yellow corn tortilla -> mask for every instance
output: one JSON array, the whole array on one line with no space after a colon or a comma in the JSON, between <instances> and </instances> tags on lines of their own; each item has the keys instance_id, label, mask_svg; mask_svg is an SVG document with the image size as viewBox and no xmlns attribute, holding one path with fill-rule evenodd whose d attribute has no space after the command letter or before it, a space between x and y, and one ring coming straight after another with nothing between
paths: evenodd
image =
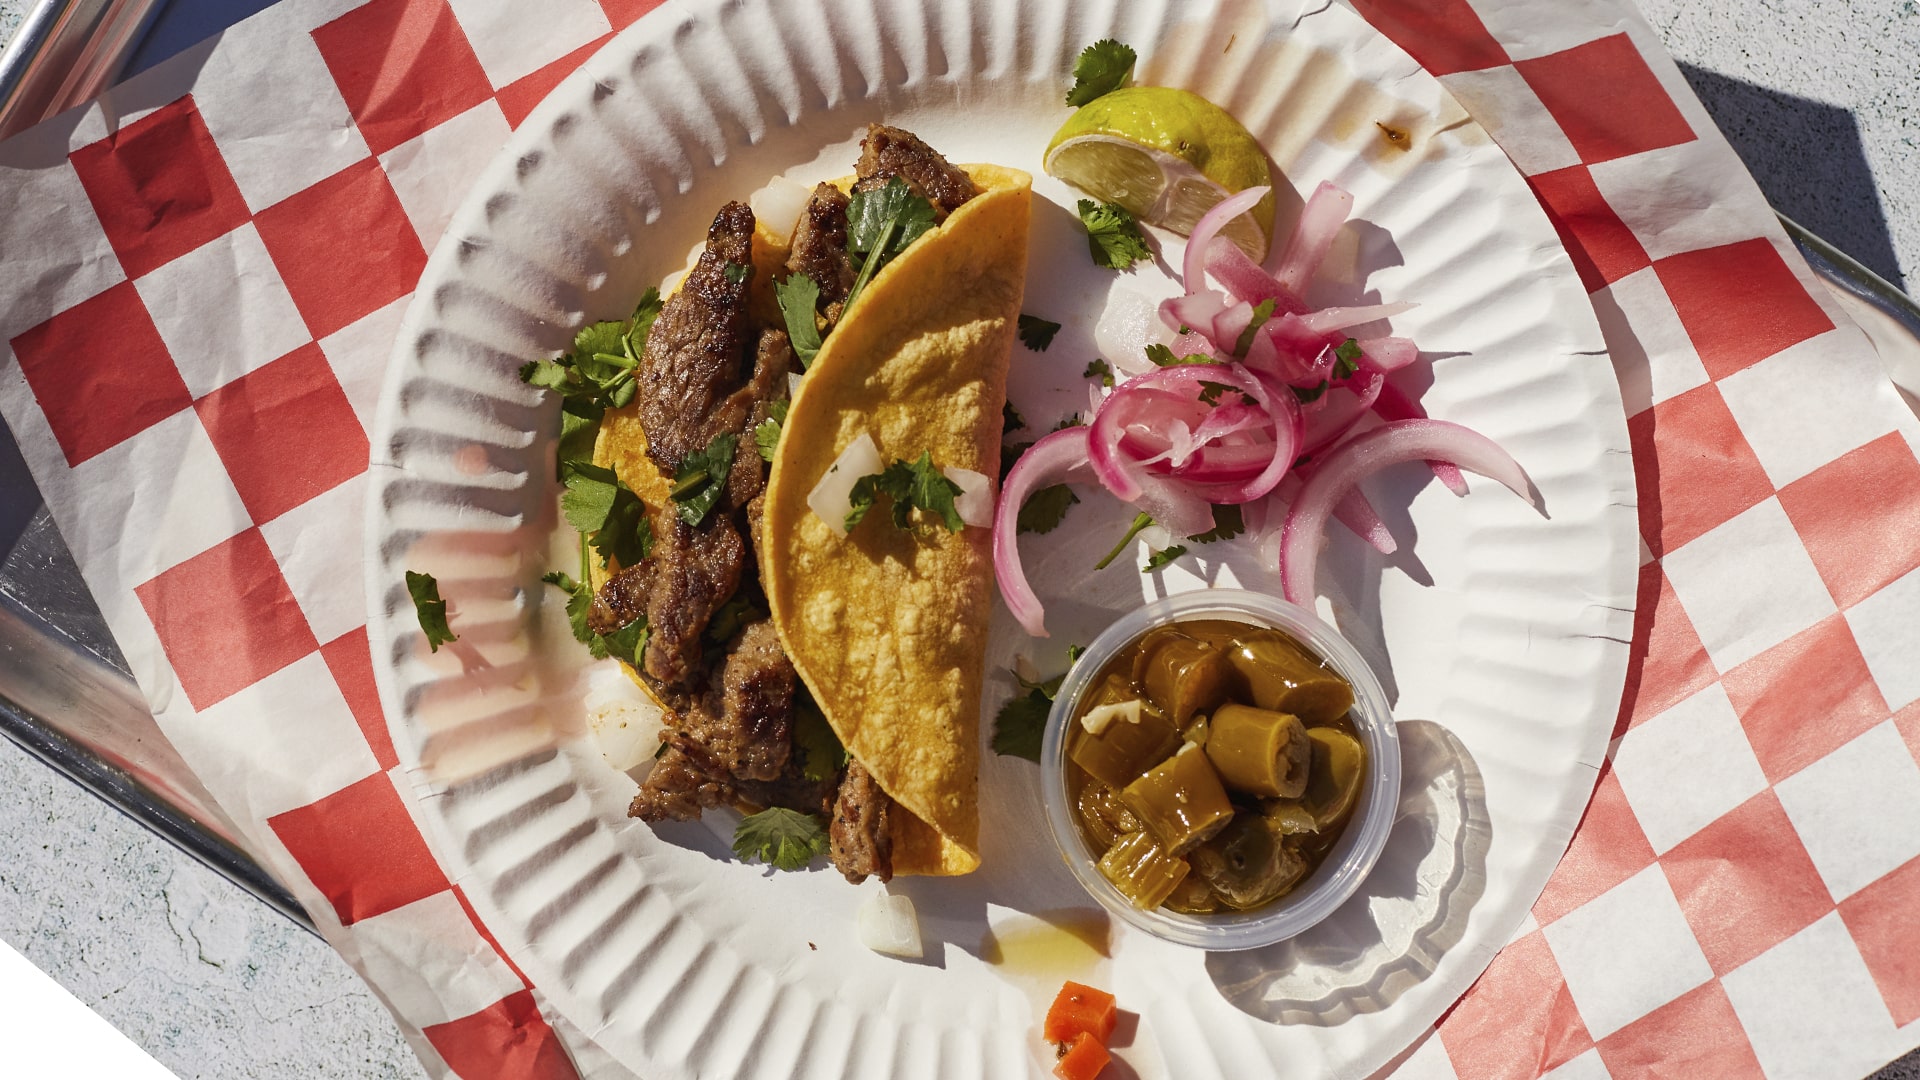
<instances>
[{"instance_id":1,"label":"yellow corn tortilla","mask_svg":"<svg viewBox=\"0 0 1920 1080\"><path fill-rule=\"evenodd\" d=\"M961 874L978 867L979 721L985 651L993 593L990 530L971 527L954 534L935 526L901 531L881 508L843 538L809 510L807 497L844 448L864 433L872 436L884 461L931 453L935 464L997 475L1008 363L1024 288L1031 178L1023 172L989 165L963 166L982 191L878 273L827 339L790 406L765 494L760 574L783 645L841 740L905 813L892 816L895 874Z\"/></svg>"}]
</instances>

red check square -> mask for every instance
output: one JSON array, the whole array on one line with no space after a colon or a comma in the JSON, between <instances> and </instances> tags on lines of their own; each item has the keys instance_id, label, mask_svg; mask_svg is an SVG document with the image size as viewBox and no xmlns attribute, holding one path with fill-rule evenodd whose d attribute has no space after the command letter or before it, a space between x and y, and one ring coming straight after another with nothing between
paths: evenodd
<instances>
[{"instance_id":1,"label":"red check square","mask_svg":"<svg viewBox=\"0 0 1920 1080\"><path fill-rule=\"evenodd\" d=\"M1711 684L1718 674L1681 602L1657 561L1641 567L1629 668L1620 712L1613 735L1617 736Z\"/></svg>"},{"instance_id":2,"label":"red check square","mask_svg":"<svg viewBox=\"0 0 1920 1080\"><path fill-rule=\"evenodd\" d=\"M1578 153L1582 163L1589 165L1695 139L1695 134L1628 35L1621 33L1542 57L1514 62L1514 67L1546 106Z\"/></svg>"},{"instance_id":3,"label":"red check square","mask_svg":"<svg viewBox=\"0 0 1920 1080\"><path fill-rule=\"evenodd\" d=\"M267 819L270 826L320 892L329 900L343 926L390 911L450 888L386 773L377 773L312 803Z\"/></svg>"},{"instance_id":4,"label":"red check square","mask_svg":"<svg viewBox=\"0 0 1920 1080\"><path fill-rule=\"evenodd\" d=\"M496 101L511 127L516 128L555 87L603 46L613 35L609 33L529 74L502 88L496 96Z\"/></svg>"},{"instance_id":5,"label":"red check square","mask_svg":"<svg viewBox=\"0 0 1920 1080\"><path fill-rule=\"evenodd\" d=\"M1537 930L1502 949L1482 976L1438 1025L1438 1034L1451 1060L1472 1063L1475 1080L1532 1080L1584 1052L1594 1044L1543 934Z\"/></svg>"},{"instance_id":6,"label":"red check square","mask_svg":"<svg viewBox=\"0 0 1920 1080\"><path fill-rule=\"evenodd\" d=\"M246 222L249 211L191 96L186 96L71 154L70 160L111 244L129 278L141 276Z\"/></svg>"},{"instance_id":7,"label":"red check square","mask_svg":"<svg viewBox=\"0 0 1920 1080\"><path fill-rule=\"evenodd\" d=\"M1601 195L1586 166L1575 166L1529 177L1528 181L1555 228L1587 290L1592 293L1652 263L1640 242Z\"/></svg>"},{"instance_id":8,"label":"red check square","mask_svg":"<svg viewBox=\"0 0 1920 1080\"><path fill-rule=\"evenodd\" d=\"M191 396L134 284L124 281L11 339L24 376L70 466L75 466L191 405Z\"/></svg>"},{"instance_id":9,"label":"red check square","mask_svg":"<svg viewBox=\"0 0 1920 1080\"><path fill-rule=\"evenodd\" d=\"M622 29L636 21L644 15L660 6L663 0L599 0L601 6L615 32Z\"/></svg>"},{"instance_id":10,"label":"red check square","mask_svg":"<svg viewBox=\"0 0 1920 1080\"><path fill-rule=\"evenodd\" d=\"M1717 388L1709 383L1660 402L1628 419L1643 532L1650 550L1658 557L1674 550L1760 503L1773 493L1773 487Z\"/></svg>"},{"instance_id":11,"label":"red check square","mask_svg":"<svg viewBox=\"0 0 1920 1080\"><path fill-rule=\"evenodd\" d=\"M1783 350L1833 328L1833 322L1808 293L1769 241L1761 238L1656 259L1653 266L1710 378L1721 379Z\"/></svg>"},{"instance_id":12,"label":"red check square","mask_svg":"<svg viewBox=\"0 0 1920 1080\"><path fill-rule=\"evenodd\" d=\"M363 472L368 466L370 444L318 344L310 343L215 390L194 405L242 501L256 524L262 524Z\"/></svg>"},{"instance_id":13,"label":"red check square","mask_svg":"<svg viewBox=\"0 0 1920 1080\"><path fill-rule=\"evenodd\" d=\"M394 768L398 763L384 715L374 677L367 632L363 626L321 646L321 653L327 667L382 770Z\"/></svg>"},{"instance_id":14,"label":"red check square","mask_svg":"<svg viewBox=\"0 0 1920 1080\"><path fill-rule=\"evenodd\" d=\"M1722 683L1769 782L1777 783L1884 721L1890 712L1845 619L1837 613L1728 671Z\"/></svg>"},{"instance_id":15,"label":"red check square","mask_svg":"<svg viewBox=\"0 0 1920 1080\"><path fill-rule=\"evenodd\" d=\"M248 529L134 588L188 699L196 709L204 709L315 651L319 646L265 540L256 529Z\"/></svg>"},{"instance_id":16,"label":"red check square","mask_svg":"<svg viewBox=\"0 0 1920 1080\"><path fill-rule=\"evenodd\" d=\"M372 153L378 156L490 98L494 90L446 0L373 0L313 30L312 37Z\"/></svg>"},{"instance_id":17,"label":"red check square","mask_svg":"<svg viewBox=\"0 0 1920 1080\"><path fill-rule=\"evenodd\" d=\"M1839 915L1856 943L1895 1024L1903 1027L1920 1018L1920 949L1915 948L1914 902L1920 895L1920 859L1913 860L1880 878L1839 904Z\"/></svg>"},{"instance_id":18,"label":"red check square","mask_svg":"<svg viewBox=\"0 0 1920 1080\"><path fill-rule=\"evenodd\" d=\"M1599 1041L1597 1050L1608 1073L1616 1077L1686 1076L1688 1080L1746 1080L1764 1075L1746 1034L1722 985L1713 979Z\"/></svg>"},{"instance_id":19,"label":"red check square","mask_svg":"<svg viewBox=\"0 0 1920 1080\"><path fill-rule=\"evenodd\" d=\"M1592 799L1564 855L1533 908L1534 917L1543 927L1632 877L1655 861L1654 853L1610 765L1603 768Z\"/></svg>"},{"instance_id":20,"label":"red check square","mask_svg":"<svg viewBox=\"0 0 1920 1080\"><path fill-rule=\"evenodd\" d=\"M258 213L255 226L313 338L324 338L412 291L426 264L426 253L379 161L369 158Z\"/></svg>"},{"instance_id":21,"label":"red check square","mask_svg":"<svg viewBox=\"0 0 1920 1080\"><path fill-rule=\"evenodd\" d=\"M456 1075L466 1080L577 1080L577 1074L554 1032L540 1014L530 991L520 991L470 1016L425 1028L422 1032Z\"/></svg>"},{"instance_id":22,"label":"red check square","mask_svg":"<svg viewBox=\"0 0 1920 1080\"><path fill-rule=\"evenodd\" d=\"M1404 49L1430 73L1437 76L1507 65L1509 57L1466 0L1355 0L1354 7L1363 17Z\"/></svg>"},{"instance_id":23,"label":"red check square","mask_svg":"<svg viewBox=\"0 0 1920 1080\"><path fill-rule=\"evenodd\" d=\"M1909 446L1898 434L1889 434L1845 455L1782 488L1779 500L1838 606L1849 608L1920 565L1920 465Z\"/></svg>"},{"instance_id":24,"label":"red check square","mask_svg":"<svg viewBox=\"0 0 1920 1080\"><path fill-rule=\"evenodd\" d=\"M1725 975L1834 910L1832 898L1775 794L1770 789L1755 796L1673 847L1661 859L1661 866L1699 946L1716 975Z\"/></svg>"}]
</instances>

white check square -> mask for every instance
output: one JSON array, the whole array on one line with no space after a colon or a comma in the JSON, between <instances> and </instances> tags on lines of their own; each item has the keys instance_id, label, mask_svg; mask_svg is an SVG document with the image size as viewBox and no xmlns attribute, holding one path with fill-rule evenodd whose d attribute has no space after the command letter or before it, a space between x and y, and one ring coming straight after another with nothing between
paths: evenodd
<instances>
[{"instance_id":1,"label":"white check square","mask_svg":"<svg viewBox=\"0 0 1920 1080\"><path fill-rule=\"evenodd\" d=\"M1895 429L1904 406L1864 335L1849 324L1802 342L1721 380L1718 387L1756 457L1777 489Z\"/></svg>"},{"instance_id":2,"label":"white check square","mask_svg":"<svg viewBox=\"0 0 1920 1080\"><path fill-rule=\"evenodd\" d=\"M1920 612L1920 569L1901 577L1846 611L1845 616L1871 675L1879 688L1888 707L1896 712L1920 698L1920 622L1915 621L1914 612Z\"/></svg>"},{"instance_id":3,"label":"white check square","mask_svg":"<svg viewBox=\"0 0 1920 1080\"><path fill-rule=\"evenodd\" d=\"M1656 863L1545 927L1543 932L1590 1034L1598 1041L1714 977L1710 965L1699 947L1660 867Z\"/></svg>"},{"instance_id":4,"label":"white check square","mask_svg":"<svg viewBox=\"0 0 1920 1080\"><path fill-rule=\"evenodd\" d=\"M1837 607L1777 497L1770 497L1665 556L1662 565L1717 670L1725 672L1835 613Z\"/></svg>"},{"instance_id":5,"label":"white check square","mask_svg":"<svg viewBox=\"0 0 1920 1080\"><path fill-rule=\"evenodd\" d=\"M387 365L412 294L408 294L371 313L320 341L319 345L363 429L368 432L374 431L377 408ZM374 447L375 460L381 459L382 448Z\"/></svg>"},{"instance_id":6,"label":"white check square","mask_svg":"<svg viewBox=\"0 0 1920 1080\"><path fill-rule=\"evenodd\" d=\"M1831 913L1722 978L1722 984L1768 1080L1825 1080L1832 1077L1865 1076L1909 1047L1899 1037L1884 1002L1838 912Z\"/></svg>"},{"instance_id":7,"label":"white check square","mask_svg":"<svg viewBox=\"0 0 1920 1080\"><path fill-rule=\"evenodd\" d=\"M191 395L200 397L310 342L311 335L253 224L249 222L135 280L135 286Z\"/></svg>"},{"instance_id":8,"label":"white check square","mask_svg":"<svg viewBox=\"0 0 1920 1080\"><path fill-rule=\"evenodd\" d=\"M1590 296L1619 380L1627 413L1630 417L1708 381L1707 373L1667 293L1651 266L1626 275ZM1625 312L1634 312L1630 320Z\"/></svg>"},{"instance_id":9,"label":"white check square","mask_svg":"<svg viewBox=\"0 0 1920 1080\"><path fill-rule=\"evenodd\" d=\"M1756 222L1770 222L1772 211L1752 183L1728 183L1723 171L1727 149L1719 140L1697 140L1646 151L1590 166L1595 186L1653 260L1752 239Z\"/></svg>"},{"instance_id":10,"label":"white check square","mask_svg":"<svg viewBox=\"0 0 1920 1080\"><path fill-rule=\"evenodd\" d=\"M90 568L90 575L117 574L119 583L142 583L234 536L252 522L208 434L193 411L185 409L70 469L41 472L43 493L50 504L74 507L76 512L63 519L62 534L80 566ZM128 483L127 479L153 469L152 462L168 462L168 483Z\"/></svg>"},{"instance_id":11,"label":"white check square","mask_svg":"<svg viewBox=\"0 0 1920 1080\"><path fill-rule=\"evenodd\" d=\"M272 37L273 63L267 64L246 49L229 47L212 50L194 84L194 101L248 207L257 213L367 157L370 151L312 37L302 31ZM236 32L253 36L255 28L241 27Z\"/></svg>"},{"instance_id":12,"label":"white check square","mask_svg":"<svg viewBox=\"0 0 1920 1080\"><path fill-rule=\"evenodd\" d=\"M1893 722L1889 719L1774 786L1780 802L1834 900L1841 901L1920 854L1920 769Z\"/></svg>"},{"instance_id":13,"label":"white check square","mask_svg":"<svg viewBox=\"0 0 1920 1080\"><path fill-rule=\"evenodd\" d=\"M544 0L536 4L499 3L488 0L448 0L470 45L493 86L499 89L588 44L612 29L604 11L594 0Z\"/></svg>"},{"instance_id":14,"label":"white check square","mask_svg":"<svg viewBox=\"0 0 1920 1080\"><path fill-rule=\"evenodd\" d=\"M360 965L365 975L411 1023L425 1027L470 1015L524 988L524 984L475 928L452 890L445 890L401 907L358 921L344 931L358 947Z\"/></svg>"},{"instance_id":15,"label":"white check square","mask_svg":"<svg viewBox=\"0 0 1920 1080\"><path fill-rule=\"evenodd\" d=\"M365 624L367 603L358 585L362 572L360 542L367 480L363 474L312 498L259 528L318 641L324 643Z\"/></svg>"},{"instance_id":16,"label":"white check square","mask_svg":"<svg viewBox=\"0 0 1920 1080\"><path fill-rule=\"evenodd\" d=\"M491 99L438 125L381 155L379 159L407 216L425 249L432 252L480 172L491 162L512 131L499 105Z\"/></svg>"},{"instance_id":17,"label":"white check square","mask_svg":"<svg viewBox=\"0 0 1920 1080\"><path fill-rule=\"evenodd\" d=\"M1621 738L1613 755L1614 770L1631 808L1654 852L1661 855L1767 787L1767 780L1724 688L1716 682L1629 730Z\"/></svg>"},{"instance_id":18,"label":"white check square","mask_svg":"<svg viewBox=\"0 0 1920 1080\"><path fill-rule=\"evenodd\" d=\"M1524 174L1532 176L1580 164L1580 156L1556 120L1514 67L1505 65L1482 70L1454 73L1439 80L1476 119L1480 119L1499 145Z\"/></svg>"}]
</instances>

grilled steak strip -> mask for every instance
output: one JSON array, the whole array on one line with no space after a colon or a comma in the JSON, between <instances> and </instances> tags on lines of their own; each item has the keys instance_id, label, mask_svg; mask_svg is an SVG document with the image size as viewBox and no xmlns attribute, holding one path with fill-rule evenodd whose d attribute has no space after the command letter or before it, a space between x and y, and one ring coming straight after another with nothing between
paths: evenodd
<instances>
[{"instance_id":1,"label":"grilled steak strip","mask_svg":"<svg viewBox=\"0 0 1920 1080\"><path fill-rule=\"evenodd\" d=\"M831 862L851 883L859 884L872 874L884 882L892 877L892 846L889 826L890 798L861 764L855 760L849 762L835 800L829 833Z\"/></svg>"},{"instance_id":2,"label":"grilled steak strip","mask_svg":"<svg viewBox=\"0 0 1920 1080\"><path fill-rule=\"evenodd\" d=\"M811 277L819 288L817 307L831 325L836 322L857 274L857 266L848 252L848 215L849 197L831 183L817 185L794 230L786 270Z\"/></svg>"},{"instance_id":3,"label":"grilled steak strip","mask_svg":"<svg viewBox=\"0 0 1920 1080\"><path fill-rule=\"evenodd\" d=\"M980 192L965 172L953 166L940 154L909 131L870 123L856 170L859 179L854 187L864 192L882 187L891 177L900 176L917 192L935 204L937 216L941 219Z\"/></svg>"},{"instance_id":4,"label":"grilled steak strip","mask_svg":"<svg viewBox=\"0 0 1920 1080\"><path fill-rule=\"evenodd\" d=\"M796 368L788 334L783 329L766 329L759 337L753 374L750 381L726 400L716 414L716 423L729 423L734 416L738 416L740 439L728 479L725 502L728 509L743 509L763 491L769 465L758 451L753 430L769 417L771 403L787 396L787 374Z\"/></svg>"},{"instance_id":5,"label":"grilled steak strip","mask_svg":"<svg viewBox=\"0 0 1920 1080\"><path fill-rule=\"evenodd\" d=\"M770 620L760 620L744 628L731 643L720 677L696 703L681 712L681 734L698 746L733 779L768 781L779 778L791 756L793 703L796 676Z\"/></svg>"},{"instance_id":6,"label":"grilled steak strip","mask_svg":"<svg viewBox=\"0 0 1920 1080\"><path fill-rule=\"evenodd\" d=\"M714 512L697 528L686 526L670 509L654 516L655 542L649 561L659 567L646 600L650 634L643 661L646 673L666 687L698 690L708 683L702 638L715 611L733 596L741 581L749 552L730 515Z\"/></svg>"},{"instance_id":7,"label":"grilled steak strip","mask_svg":"<svg viewBox=\"0 0 1920 1080\"><path fill-rule=\"evenodd\" d=\"M734 794L732 784L716 770L710 769L680 745L670 740L666 749L657 759L629 808L629 816L652 822L668 820L686 821L699 818L703 810L730 802Z\"/></svg>"},{"instance_id":8,"label":"grilled steak strip","mask_svg":"<svg viewBox=\"0 0 1920 1080\"><path fill-rule=\"evenodd\" d=\"M705 449L714 437L730 429L715 415L718 407L745 379L748 351L754 340L748 318L748 290L752 275L733 271L738 281L728 278L728 267L752 267L751 243L755 225L753 213L745 203L729 202L713 219L705 249L681 287L666 301L648 336L638 378L639 413L648 442L648 454L670 476L690 454Z\"/></svg>"}]
</instances>

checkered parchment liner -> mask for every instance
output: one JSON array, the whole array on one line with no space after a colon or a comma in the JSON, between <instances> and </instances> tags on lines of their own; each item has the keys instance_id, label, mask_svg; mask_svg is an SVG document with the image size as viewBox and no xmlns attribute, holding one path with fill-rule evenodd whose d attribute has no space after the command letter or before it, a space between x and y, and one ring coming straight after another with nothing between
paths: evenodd
<instances>
[{"instance_id":1,"label":"checkered parchment liner","mask_svg":"<svg viewBox=\"0 0 1920 1080\"><path fill-rule=\"evenodd\" d=\"M1521 934L1395 1073L1402 1077L1858 1076L1920 1042L1920 672L1914 614L1920 611L1920 434L1862 338L1823 294L1643 19L1620 0L1353 0L1361 12L1440 78L1527 174L1592 294L1627 400L1645 547L1630 671L1612 753L1580 831ZM655 0L290 0L0 148L0 407L165 733L325 933L390 1006L430 1072L481 1078L569 1078L607 1068L590 1043L550 1014L433 859L402 797L368 656L359 543L372 411L400 317L432 248L474 175L550 88Z\"/></svg>"}]
</instances>

